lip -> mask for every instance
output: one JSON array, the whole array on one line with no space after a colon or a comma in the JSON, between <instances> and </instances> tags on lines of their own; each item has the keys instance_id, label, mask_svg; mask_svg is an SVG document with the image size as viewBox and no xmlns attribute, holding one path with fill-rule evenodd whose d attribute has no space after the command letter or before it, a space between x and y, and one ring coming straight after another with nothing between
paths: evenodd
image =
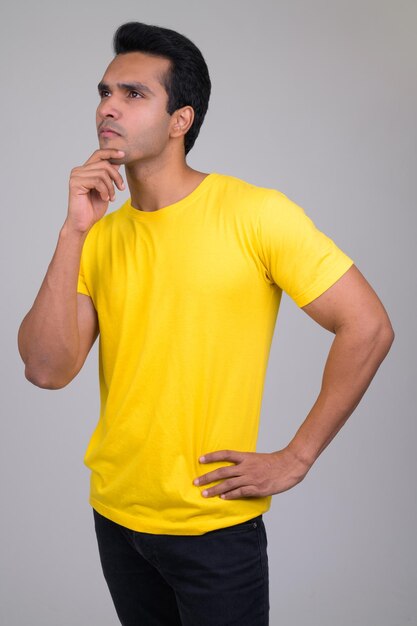
<instances>
[{"instance_id":1,"label":"lip","mask_svg":"<svg viewBox=\"0 0 417 626\"><path fill-rule=\"evenodd\" d=\"M99 135L105 137L110 137L121 136L121 135L112 129L108 128L104 128L99 131Z\"/></svg>"}]
</instances>

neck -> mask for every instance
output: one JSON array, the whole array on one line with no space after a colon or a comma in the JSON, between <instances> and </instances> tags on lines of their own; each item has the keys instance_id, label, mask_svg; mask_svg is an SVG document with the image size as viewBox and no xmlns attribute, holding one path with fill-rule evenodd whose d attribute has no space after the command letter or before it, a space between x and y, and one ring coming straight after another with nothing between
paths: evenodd
<instances>
[{"instance_id":1,"label":"neck","mask_svg":"<svg viewBox=\"0 0 417 626\"><path fill-rule=\"evenodd\" d=\"M185 159L168 165L159 163L159 165L140 162L126 165L126 179L130 190L132 207L142 211L155 211L175 203L189 195L202 181L208 175L188 167Z\"/></svg>"}]
</instances>

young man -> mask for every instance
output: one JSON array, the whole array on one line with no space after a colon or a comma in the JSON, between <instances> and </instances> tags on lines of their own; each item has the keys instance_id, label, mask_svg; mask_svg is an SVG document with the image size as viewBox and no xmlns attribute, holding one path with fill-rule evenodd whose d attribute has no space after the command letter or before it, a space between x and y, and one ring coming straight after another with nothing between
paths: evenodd
<instances>
[{"instance_id":1,"label":"young man","mask_svg":"<svg viewBox=\"0 0 417 626\"><path fill-rule=\"evenodd\" d=\"M268 510L271 497L298 484L356 407L392 343L393 332L382 303L350 259L325 235L317 230L303 210L278 191L256 187L233 177L193 170L185 163L207 111L211 81L202 54L188 39L170 30L131 22L120 27L115 36L115 56L100 82L97 124L100 149L71 173L68 211L54 255L38 295L19 331L19 347L30 382L50 390L65 386L78 374L94 341L100 335L101 416L84 458L92 472L90 502L93 508L101 563L120 620L123 625L260 626L268 624L268 570L263 513ZM335 335L317 401L286 448L270 453L255 453L264 377L282 289L312 318ZM124 164L131 199L118 210L105 216L110 200L125 186L119 167Z\"/></svg>"}]
</instances>

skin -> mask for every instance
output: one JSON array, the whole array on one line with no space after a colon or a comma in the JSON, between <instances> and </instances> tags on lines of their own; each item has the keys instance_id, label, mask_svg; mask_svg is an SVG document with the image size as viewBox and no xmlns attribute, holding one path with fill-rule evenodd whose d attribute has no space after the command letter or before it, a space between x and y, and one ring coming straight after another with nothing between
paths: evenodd
<instances>
[{"instance_id":1,"label":"skin","mask_svg":"<svg viewBox=\"0 0 417 626\"><path fill-rule=\"evenodd\" d=\"M124 164L133 207L146 211L153 211L169 205L188 195L207 175L192 169L186 164L184 150L184 136L194 121L194 112L191 106L183 107L170 116L167 112L168 96L162 83L163 76L169 69L170 63L167 59L157 58L137 52L117 56L110 64L100 82L110 88L100 91L101 101L97 109L96 118L100 147L122 149L126 155L119 159L111 159L112 163ZM118 85L129 84L139 81L152 91L121 89ZM107 126L117 130L122 136L105 137L99 131Z\"/></svg>"},{"instance_id":2,"label":"skin","mask_svg":"<svg viewBox=\"0 0 417 626\"><path fill-rule=\"evenodd\" d=\"M169 66L169 61L135 52L115 57L100 80L110 88L100 93L96 119L100 148L94 152L84 164L73 169L70 176L67 217L60 231L57 246L45 277L33 305L20 326L18 337L19 351L24 362L26 378L38 387L56 390L68 384L79 372L98 334L97 315L90 297L77 293L77 280L83 243L92 225L104 216L117 190L124 190L124 182L119 170L124 163L133 206L139 210L154 211L188 196L207 174L193 170L186 164L184 150L184 136L194 121L194 110L188 106L179 109L169 116L166 111L168 96L162 86L162 78ZM142 94L134 90L121 89L118 84L139 82L148 86L152 94ZM99 132L107 126L113 126L120 134L108 138Z\"/></svg>"},{"instance_id":3,"label":"skin","mask_svg":"<svg viewBox=\"0 0 417 626\"><path fill-rule=\"evenodd\" d=\"M125 188L119 169L124 164L133 207L143 211L154 211L178 201L191 193L207 174L194 170L187 165L184 152L184 136L193 123L194 111L188 105L170 115L166 112L167 96L161 79L169 67L169 61L135 52L117 56L110 64L100 82L106 86L101 89L96 121L100 146L83 165L72 169L69 184L69 196L67 217L60 231L56 249L34 304L20 325L18 341L27 379L41 388L56 389L66 386L79 372L99 332L96 312L90 298L77 292L77 280L83 243L91 227L104 216L117 191ZM352 267L339 281L318 298L304 308L307 315L335 335L324 370L322 386L316 402L289 444L284 449L269 453L251 453L231 450L209 451L200 458L201 465L224 460L228 465L201 475L193 481L204 497L220 497L227 499L267 496L286 491L302 481L318 457L344 424L357 405L391 346L394 336L386 311L374 291L356 267ZM149 90L128 89L122 86L135 82L145 84ZM117 134L103 134L104 128L113 129Z\"/></svg>"},{"instance_id":4,"label":"skin","mask_svg":"<svg viewBox=\"0 0 417 626\"><path fill-rule=\"evenodd\" d=\"M217 451L206 454L200 459L200 463L207 464L224 460L234 464L201 475L193 482L197 487L220 481L218 485L202 490L203 497L219 496L225 499L274 495L292 488L303 480L319 456L339 431L357 406L389 349L395 336L386 312L378 297L357 268L353 267L327 291L303 309L305 313L335 336L325 365L321 389L316 401L290 443L282 450L266 454L229 451Z\"/></svg>"}]
</instances>

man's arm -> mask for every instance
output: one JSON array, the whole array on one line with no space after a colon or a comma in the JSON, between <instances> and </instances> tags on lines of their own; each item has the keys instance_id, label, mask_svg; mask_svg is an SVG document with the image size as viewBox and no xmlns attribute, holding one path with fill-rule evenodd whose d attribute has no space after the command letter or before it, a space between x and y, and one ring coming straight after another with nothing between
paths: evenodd
<instances>
[{"instance_id":1,"label":"man's arm","mask_svg":"<svg viewBox=\"0 0 417 626\"><path fill-rule=\"evenodd\" d=\"M19 352L25 364L25 377L36 386L47 389L58 389L63 387L73 379L81 368L98 334L97 315L90 297L76 293L81 252L84 238L74 233L67 233L65 224L60 233L56 250L33 306L23 320L19 330L18 339Z\"/></svg>"},{"instance_id":2,"label":"man's arm","mask_svg":"<svg viewBox=\"0 0 417 626\"><path fill-rule=\"evenodd\" d=\"M227 499L273 495L290 489L302 480L318 457L342 427L355 409L389 350L394 338L393 330L385 309L376 294L357 268L353 266L333 286L303 309L315 321L335 335L324 369L321 389L315 404L287 447L282 450L267 454L230 451L218 451L206 454L199 461L203 463L224 461L235 463L198 477L193 483L200 486L221 480L220 484L203 491L204 497L220 496Z\"/></svg>"},{"instance_id":3,"label":"man's arm","mask_svg":"<svg viewBox=\"0 0 417 626\"><path fill-rule=\"evenodd\" d=\"M67 218L60 232L56 250L38 294L33 305L20 326L18 338L19 351L25 364L25 374L28 380L41 388L56 389L63 387L73 379L81 368L98 334L98 325L96 312L90 297L77 293L77 286L81 254L85 239L90 229L107 211L109 200L115 197L114 185L123 190L124 184L118 170L119 166L109 163L110 158L120 158L120 151L111 149L96 151L84 165L71 171L68 212Z\"/></svg>"}]
</instances>

